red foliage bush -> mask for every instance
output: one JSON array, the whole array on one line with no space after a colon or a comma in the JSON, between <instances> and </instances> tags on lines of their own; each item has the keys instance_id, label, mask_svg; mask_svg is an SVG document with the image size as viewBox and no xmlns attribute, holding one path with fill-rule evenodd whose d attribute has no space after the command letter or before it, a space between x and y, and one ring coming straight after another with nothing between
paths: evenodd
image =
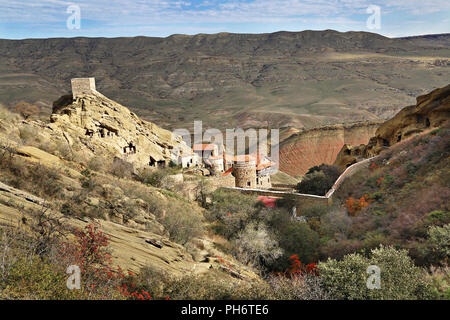
<instances>
[{"instance_id":1,"label":"red foliage bush","mask_svg":"<svg viewBox=\"0 0 450 320\"><path fill-rule=\"evenodd\" d=\"M375 162L372 162L370 166L369 167L370 170L373 171L380 168L379 167Z\"/></svg>"},{"instance_id":2,"label":"red foliage bush","mask_svg":"<svg viewBox=\"0 0 450 320\"><path fill-rule=\"evenodd\" d=\"M316 263L312 263L305 266L301 262L296 254L295 254L290 257L289 256L290 266L286 271L285 274L290 276L295 275L304 275L306 274L313 275L317 276L318 274L317 264Z\"/></svg>"},{"instance_id":3,"label":"red foliage bush","mask_svg":"<svg viewBox=\"0 0 450 320\"><path fill-rule=\"evenodd\" d=\"M109 238L100 228L99 223L91 223L82 230L78 229L74 231L75 239L74 243L65 243L59 253L60 257L64 264L69 265L76 265L80 268L82 279L82 290L86 292L89 296L93 295L97 297L106 298L116 298L120 296L127 298L142 300L147 300L151 299L150 295L146 292L138 293L137 291L131 292L129 291L135 287L134 282L135 274L128 270L128 277L120 266L113 268L111 255L108 249L109 245Z\"/></svg>"},{"instance_id":4,"label":"red foliage bush","mask_svg":"<svg viewBox=\"0 0 450 320\"><path fill-rule=\"evenodd\" d=\"M365 194L359 199L355 199L351 197L346 200L345 205L347 209L349 214L353 216L357 215L361 210L369 206L371 201L370 199L369 201L369 195Z\"/></svg>"}]
</instances>

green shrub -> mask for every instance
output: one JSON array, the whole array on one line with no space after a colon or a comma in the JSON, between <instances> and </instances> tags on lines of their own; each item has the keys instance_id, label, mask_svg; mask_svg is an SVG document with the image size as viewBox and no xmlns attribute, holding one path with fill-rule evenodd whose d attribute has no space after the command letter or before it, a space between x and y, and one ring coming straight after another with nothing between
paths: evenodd
<instances>
[{"instance_id":1,"label":"green shrub","mask_svg":"<svg viewBox=\"0 0 450 320\"><path fill-rule=\"evenodd\" d=\"M160 221L169 233L170 239L180 244L184 245L192 239L201 235L203 231L203 223L201 217L198 212L187 210L181 206L174 203L169 203L168 209L165 217Z\"/></svg>"},{"instance_id":2,"label":"green shrub","mask_svg":"<svg viewBox=\"0 0 450 320\"><path fill-rule=\"evenodd\" d=\"M341 169L340 171L339 167L332 165L322 164L318 166L311 167L306 174L310 174L316 172L322 172L327 176L331 178L332 180L336 180L340 175L341 173Z\"/></svg>"},{"instance_id":3,"label":"green shrub","mask_svg":"<svg viewBox=\"0 0 450 320\"><path fill-rule=\"evenodd\" d=\"M66 285L67 277L65 273L58 271L60 268L36 256L30 261L23 258L18 259L13 265L6 282L0 295L4 299L48 300L75 299L79 294L79 290L69 290Z\"/></svg>"},{"instance_id":4,"label":"green shrub","mask_svg":"<svg viewBox=\"0 0 450 320\"><path fill-rule=\"evenodd\" d=\"M316 205L309 206L304 208L302 208L302 215L308 218L319 218L323 216L329 211L329 207L325 205L320 204L316 204Z\"/></svg>"},{"instance_id":5,"label":"green shrub","mask_svg":"<svg viewBox=\"0 0 450 320\"><path fill-rule=\"evenodd\" d=\"M408 255L406 250L397 250L392 247L382 247L371 250L369 258L359 254L349 254L339 261L332 259L328 259L328 261L319 263L319 274L322 280L325 290L334 290L334 297L338 299L355 299L359 300L376 299L424 299L432 297L431 287L424 279L424 271L415 265ZM367 289L367 279L371 276L367 273L367 269L371 264L380 267L381 289Z\"/></svg>"},{"instance_id":6,"label":"green shrub","mask_svg":"<svg viewBox=\"0 0 450 320\"><path fill-rule=\"evenodd\" d=\"M157 270L151 267L144 267L138 275L136 284L138 291L143 290L149 292L154 299L164 299L168 297L174 300L230 300L234 299L247 300L265 300L273 298L271 289L267 283L261 281L249 283L242 281L240 283L229 280L229 277L222 272L217 270L211 270L210 272L197 275L192 274L179 278L170 277L167 273Z\"/></svg>"},{"instance_id":7,"label":"green shrub","mask_svg":"<svg viewBox=\"0 0 450 320\"><path fill-rule=\"evenodd\" d=\"M379 191L377 191L373 193L368 197L372 200L374 200L380 203L384 202L383 201L383 193Z\"/></svg>"},{"instance_id":8,"label":"green shrub","mask_svg":"<svg viewBox=\"0 0 450 320\"><path fill-rule=\"evenodd\" d=\"M434 295L433 299L446 300L450 300L450 267L447 266L442 268L435 267L431 267L428 276L427 274L427 278L431 283L432 291Z\"/></svg>"},{"instance_id":9,"label":"green shrub","mask_svg":"<svg viewBox=\"0 0 450 320\"><path fill-rule=\"evenodd\" d=\"M431 227L428 231L428 237L429 235L428 244L428 249L430 257L433 257L433 260L445 264L448 262L450 255L450 224L447 224L442 227L437 226Z\"/></svg>"},{"instance_id":10,"label":"green shrub","mask_svg":"<svg viewBox=\"0 0 450 320\"><path fill-rule=\"evenodd\" d=\"M448 211L436 210L426 214L425 218L425 222L427 225L438 224L443 224L450 223L450 212Z\"/></svg>"},{"instance_id":11,"label":"green shrub","mask_svg":"<svg viewBox=\"0 0 450 320\"><path fill-rule=\"evenodd\" d=\"M163 188L163 184L164 178L168 176L168 172L164 170L152 170L154 171L147 170L149 171L144 171L140 174L138 179L143 183L159 188Z\"/></svg>"},{"instance_id":12,"label":"green shrub","mask_svg":"<svg viewBox=\"0 0 450 320\"><path fill-rule=\"evenodd\" d=\"M306 174L296 188L299 193L311 194L320 195L324 195L328 192L335 182L339 176L341 172L339 168L335 166L327 165L323 164L321 165L310 168Z\"/></svg>"},{"instance_id":13,"label":"green shrub","mask_svg":"<svg viewBox=\"0 0 450 320\"><path fill-rule=\"evenodd\" d=\"M318 258L318 249L320 242L318 233L312 230L307 223L297 222L291 222L285 226L279 236L280 238L279 242L280 246L285 252L284 256L278 261L280 271L285 271L288 266L288 258L294 254L297 254L301 262L307 264L316 262Z\"/></svg>"},{"instance_id":14,"label":"green shrub","mask_svg":"<svg viewBox=\"0 0 450 320\"><path fill-rule=\"evenodd\" d=\"M228 217L238 217L236 220L242 221L245 225L245 222L257 213L257 204L254 196L246 195L236 191L231 191L222 189L218 189L211 194L211 204L209 210L209 220L213 221L217 220L222 221ZM243 228L244 225L240 224Z\"/></svg>"}]
</instances>

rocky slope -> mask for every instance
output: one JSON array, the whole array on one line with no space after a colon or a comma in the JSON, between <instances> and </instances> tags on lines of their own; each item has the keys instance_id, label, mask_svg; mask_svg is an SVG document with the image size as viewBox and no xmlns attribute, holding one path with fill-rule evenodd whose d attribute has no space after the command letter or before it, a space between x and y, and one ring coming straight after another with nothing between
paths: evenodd
<instances>
[{"instance_id":1,"label":"rocky slope","mask_svg":"<svg viewBox=\"0 0 450 320\"><path fill-rule=\"evenodd\" d=\"M158 161L167 163L180 152L190 153L190 148L182 141L181 137L175 136L169 131L161 128L153 123L142 120L127 108L107 98L98 92L94 91L73 99L72 95L63 96L53 103L53 112L50 118L50 123L39 121L22 121L21 130L34 131L44 141L65 146L69 152L82 159L86 162L95 157L106 159L110 164L115 157L133 164L135 168L148 167L152 160L155 165Z\"/></svg>"},{"instance_id":2,"label":"rocky slope","mask_svg":"<svg viewBox=\"0 0 450 320\"><path fill-rule=\"evenodd\" d=\"M83 228L93 222L98 222L109 238L114 264L136 273L143 267L149 266L173 276L206 273L220 270L228 281L252 281L259 278L251 269L240 264L233 258L215 248L214 241L204 234L197 234L192 243L184 246L177 242L173 230L166 223L168 219L195 219L197 228L204 224L203 209L194 202L168 191L149 186L128 178L115 176L107 168L109 152L113 156L116 151L112 143L106 143L101 137L91 141L95 153L80 141L85 130L76 123L76 115L81 113L74 108L84 102L93 124L97 124L94 110L108 111L111 116L127 110L101 96L94 95L84 97L61 108L57 107L53 116L55 122L27 121L0 108L0 229L10 227L16 228L32 222L35 212L45 211L46 217L61 218L65 227ZM152 128L153 137L145 137L147 143L156 148L166 140L156 140L164 130ZM86 165L84 156L102 155L103 161L96 170ZM74 155L63 153L61 147L54 149L52 144L71 145ZM143 130L152 126L129 115ZM87 104L98 98L107 106ZM120 126L127 123L125 114L120 123L115 123L120 130L125 129ZM226 267L215 256L223 257L228 263ZM71 114L64 114L63 110L72 110Z\"/></svg>"},{"instance_id":3,"label":"rocky slope","mask_svg":"<svg viewBox=\"0 0 450 320\"><path fill-rule=\"evenodd\" d=\"M378 154L383 150L416 134L439 127L450 120L450 84L445 87L437 89L425 95L417 97L416 104L404 108L391 119L385 122L376 130L375 134L366 145L348 144L343 147L336 159L335 164L343 168L357 161L362 158L367 158Z\"/></svg>"},{"instance_id":4,"label":"rocky slope","mask_svg":"<svg viewBox=\"0 0 450 320\"><path fill-rule=\"evenodd\" d=\"M355 124L330 126L301 131L294 129L287 130L280 135L281 144L280 145L280 170L292 176L300 176L306 173L310 167L322 164L332 164L335 160L342 147L346 144L357 145L367 143L378 128L379 123L359 123Z\"/></svg>"},{"instance_id":5,"label":"rocky slope","mask_svg":"<svg viewBox=\"0 0 450 320\"><path fill-rule=\"evenodd\" d=\"M235 34L223 33L211 35L200 34L193 36L175 35L165 38L136 37L132 38L95 38L0 40L0 102L11 107L22 100L41 106L50 114L52 101L68 91L70 78L96 75L100 91L120 103L133 106L134 112L167 128L182 127L191 128L193 120L203 120L204 124L212 128L222 128L267 126L276 127L289 126L309 128L347 120L352 121L384 119L391 117L406 103L413 102L413 98L447 82L450 55L449 35L400 39L392 39L368 32L339 32L327 30L323 31L283 32L268 34Z\"/></svg>"},{"instance_id":6,"label":"rocky slope","mask_svg":"<svg viewBox=\"0 0 450 320\"><path fill-rule=\"evenodd\" d=\"M450 220L449 208L450 188L450 121L439 125L439 129L426 129L386 148L375 158L367 168L363 168L344 181L334 195L334 201L347 211L349 220L345 231L337 231L324 247L324 253L335 257L351 251L363 251L380 245L392 245L409 250L409 255L420 265L438 265L440 260L444 266L448 263L449 226ZM437 249L431 231L437 227L445 227L439 231L444 250ZM335 216L331 222L337 226L341 220Z\"/></svg>"}]
</instances>

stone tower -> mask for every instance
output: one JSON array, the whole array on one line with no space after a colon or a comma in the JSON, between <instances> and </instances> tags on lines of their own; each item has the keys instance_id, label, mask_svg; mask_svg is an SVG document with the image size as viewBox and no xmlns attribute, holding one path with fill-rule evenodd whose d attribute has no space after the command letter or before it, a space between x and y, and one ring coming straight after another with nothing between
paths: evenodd
<instances>
[{"instance_id":1,"label":"stone tower","mask_svg":"<svg viewBox=\"0 0 450 320\"><path fill-rule=\"evenodd\" d=\"M233 162L233 174L235 178L235 186L241 188L256 188L256 160L247 158L243 160L238 159Z\"/></svg>"},{"instance_id":2,"label":"stone tower","mask_svg":"<svg viewBox=\"0 0 450 320\"><path fill-rule=\"evenodd\" d=\"M96 79L92 77L90 78L75 78L71 79L72 94L74 99L85 94L96 92L95 80Z\"/></svg>"}]
</instances>

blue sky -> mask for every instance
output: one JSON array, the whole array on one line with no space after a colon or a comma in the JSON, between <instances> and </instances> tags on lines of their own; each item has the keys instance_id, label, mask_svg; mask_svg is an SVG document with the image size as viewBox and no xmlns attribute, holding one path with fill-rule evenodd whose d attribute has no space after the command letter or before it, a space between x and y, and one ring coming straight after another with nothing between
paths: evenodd
<instances>
[{"instance_id":1,"label":"blue sky","mask_svg":"<svg viewBox=\"0 0 450 320\"><path fill-rule=\"evenodd\" d=\"M0 0L0 38L14 39L87 36L91 37L148 36L164 37L173 34L188 34L230 32L237 33L261 33L281 31L321 30L330 29L341 31L367 31L379 33L386 36L393 37L450 32L450 1L446 0L259 0L137 0L82 0L76 1L54 0ZM367 20L371 14L366 12L367 8L372 5L380 7L380 29L368 29ZM80 28L67 28L67 19L73 24L76 20L71 17L74 11L66 11L71 4L80 8Z\"/></svg>"}]
</instances>

